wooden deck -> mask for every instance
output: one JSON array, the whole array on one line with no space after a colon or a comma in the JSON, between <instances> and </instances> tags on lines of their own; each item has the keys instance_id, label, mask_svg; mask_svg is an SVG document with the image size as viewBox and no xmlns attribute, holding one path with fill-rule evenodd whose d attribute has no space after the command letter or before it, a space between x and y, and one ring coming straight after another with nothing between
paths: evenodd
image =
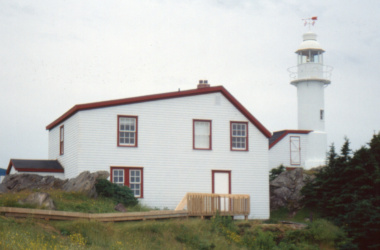
<instances>
[{"instance_id":1,"label":"wooden deck","mask_svg":"<svg viewBox=\"0 0 380 250\"><path fill-rule=\"evenodd\" d=\"M187 193L178 206L177 205L176 211L182 211L187 205L187 209L189 216L214 216L218 213L225 216L227 215L230 216L243 215L247 219L250 212L250 196L242 194L219 194L197 193Z\"/></svg>"}]
</instances>

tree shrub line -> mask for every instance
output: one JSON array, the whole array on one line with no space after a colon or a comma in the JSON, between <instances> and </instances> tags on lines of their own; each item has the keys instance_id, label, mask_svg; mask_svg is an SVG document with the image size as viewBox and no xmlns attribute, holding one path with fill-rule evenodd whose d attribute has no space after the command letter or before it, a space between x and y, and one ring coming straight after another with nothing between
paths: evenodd
<instances>
[{"instance_id":1,"label":"tree shrub line","mask_svg":"<svg viewBox=\"0 0 380 250\"><path fill-rule=\"evenodd\" d=\"M349 249L359 248L362 249L380 249L380 143L380 133L374 135L370 142L353 153L349 146L349 141L347 138L341 149L340 155L336 153L334 145L331 146L328 155L327 166L317 173L315 179L303 188L302 193L304 196L303 202L306 206L318 210L325 217L344 229L352 239L354 244L346 246L342 248Z\"/></svg>"}]
</instances>

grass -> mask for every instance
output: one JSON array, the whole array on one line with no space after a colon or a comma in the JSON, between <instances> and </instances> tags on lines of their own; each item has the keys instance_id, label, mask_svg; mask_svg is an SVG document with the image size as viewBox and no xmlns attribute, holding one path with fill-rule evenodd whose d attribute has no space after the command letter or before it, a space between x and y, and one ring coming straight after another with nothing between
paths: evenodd
<instances>
[{"instance_id":1,"label":"grass","mask_svg":"<svg viewBox=\"0 0 380 250\"><path fill-rule=\"evenodd\" d=\"M43 192L49 193L54 202L56 206L57 210L64 211L78 212L89 213L111 213L118 212L113 209L116 204L112 199L104 197L99 197L95 199L90 198L83 194L75 192L66 192L59 190L48 190ZM16 194L8 193L0 194L0 206L9 207L36 208L38 207L25 204L26 205L22 205L17 202L21 199L24 199L33 192L31 191L23 191ZM148 207L139 204L133 207L129 207L126 209L130 212L144 211L148 211L153 210Z\"/></svg>"},{"instance_id":2,"label":"grass","mask_svg":"<svg viewBox=\"0 0 380 250\"><path fill-rule=\"evenodd\" d=\"M94 221L49 221L29 219L16 219L0 216L0 249L243 249L335 249L344 239L344 235L341 230L325 220L317 220L309 225L308 229L296 230L286 225L273 225L264 224L259 221L240 221L226 220L220 216L210 220L192 219L179 219L114 223L106 223Z\"/></svg>"},{"instance_id":3,"label":"grass","mask_svg":"<svg viewBox=\"0 0 380 250\"><path fill-rule=\"evenodd\" d=\"M342 230L336 227L326 220L320 220L318 214L314 213L314 219L312 223L308 223L308 228L301 230L297 230L288 225L272 224L285 220L291 220L297 222L305 222L305 218L310 217L310 210L303 209L292 218L288 218L289 212L285 208L272 212L270 220L264 222L260 221L235 221L228 217L217 216L209 220L193 219L180 219L111 223L84 220L70 221L47 221L29 218L25 219L8 218L0 215L0 249L151 249L300 249L334 249L343 244L347 239ZM49 192L56 204L58 210L92 213L101 213L114 212L114 202L110 199L100 197L96 199L91 199L79 193L67 193L60 191L54 190ZM0 206L21 206L16 201L27 197L31 192L25 192L14 194L0 194ZM138 205L132 208L128 207L128 211L147 211L151 208Z\"/></svg>"},{"instance_id":4,"label":"grass","mask_svg":"<svg viewBox=\"0 0 380 250\"><path fill-rule=\"evenodd\" d=\"M320 219L321 217L318 211L314 211L307 208L304 208L300 210L292 217L289 210L285 208L282 208L271 212L270 220L265 221L265 223L278 223L281 221L290 221L300 223L304 223L309 221L312 220Z\"/></svg>"}]
</instances>

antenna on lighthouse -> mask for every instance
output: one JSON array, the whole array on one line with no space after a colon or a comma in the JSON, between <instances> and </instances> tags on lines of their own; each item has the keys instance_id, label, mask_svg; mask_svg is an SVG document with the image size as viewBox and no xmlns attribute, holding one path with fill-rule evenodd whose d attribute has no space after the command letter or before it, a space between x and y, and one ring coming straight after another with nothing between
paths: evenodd
<instances>
[{"instance_id":1,"label":"antenna on lighthouse","mask_svg":"<svg viewBox=\"0 0 380 250\"><path fill-rule=\"evenodd\" d=\"M318 19L317 20L317 16L312 16L314 17L306 18L302 19L303 23L304 21L304 26L308 25L309 30L310 30L312 25L313 27L315 23Z\"/></svg>"}]
</instances>

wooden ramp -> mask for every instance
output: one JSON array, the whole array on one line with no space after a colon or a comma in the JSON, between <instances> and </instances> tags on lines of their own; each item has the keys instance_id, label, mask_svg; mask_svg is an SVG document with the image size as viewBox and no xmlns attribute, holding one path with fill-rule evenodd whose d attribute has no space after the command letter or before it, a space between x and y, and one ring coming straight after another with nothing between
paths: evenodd
<instances>
[{"instance_id":1,"label":"wooden ramp","mask_svg":"<svg viewBox=\"0 0 380 250\"><path fill-rule=\"evenodd\" d=\"M15 217L26 217L39 218L49 220L76 220L80 219L91 220L95 220L105 222L129 221L144 220L166 219L173 218L188 218L188 211L178 211L166 210L143 212L112 213L103 213L95 214L74 212L58 211L51 210L33 209L20 208L8 207L0 207L0 213L6 216Z\"/></svg>"}]
</instances>

